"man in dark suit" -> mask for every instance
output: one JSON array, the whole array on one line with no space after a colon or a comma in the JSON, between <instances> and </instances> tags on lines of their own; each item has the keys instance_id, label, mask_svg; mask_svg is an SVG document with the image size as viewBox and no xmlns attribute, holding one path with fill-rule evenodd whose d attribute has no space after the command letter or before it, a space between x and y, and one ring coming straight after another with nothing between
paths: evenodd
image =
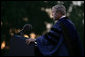
<instances>
[{"instance_id":1,"label":"man in dark suit","mask_svg":"<svg viewBox=\"0 0 85 57\"><path fill-rule=\"evenodd\" d=\"M55 23L49 32L35 39L31 39L31 38L26 40L26 43L29 44L31 42L35 42L36 41L37 42L37 46L39 50L41 53L42 54L45 56L82 56L82 49L81 42L77 33L75 26L72 22L67 16L66 18L66 8L62 5L56 5L52 7L52 11L53 19L55 22L57 19L57 23L56 21Z\"/></svg>"}]
</instances>

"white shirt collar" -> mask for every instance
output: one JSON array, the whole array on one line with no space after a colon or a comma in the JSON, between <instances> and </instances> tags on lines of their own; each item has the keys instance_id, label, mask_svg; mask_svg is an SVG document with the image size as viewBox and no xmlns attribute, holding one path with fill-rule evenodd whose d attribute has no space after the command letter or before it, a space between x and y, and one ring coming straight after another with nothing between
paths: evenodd
<instances>
[{"instance_id":1,"label":"white shirt collar","mask_svg":"<svg viewBox=\"0 0 85 57\"><path fill-rule=\"evenodd\" d=\"M60 17L60 19L66 17L65 15L64 15Z\"/></svg>"},{"instance_id":2,"label":"white shirt collar","mask_svg":"<svg viewBox=\"0 0 85 57\"><path fill-rule=\"evenodd\" d=\"M61 19L65 17L67 16L65 15L64 15L59 18ZM55 21L55 22L56 23L58 20Z\"/></svg>"}]
</instances>

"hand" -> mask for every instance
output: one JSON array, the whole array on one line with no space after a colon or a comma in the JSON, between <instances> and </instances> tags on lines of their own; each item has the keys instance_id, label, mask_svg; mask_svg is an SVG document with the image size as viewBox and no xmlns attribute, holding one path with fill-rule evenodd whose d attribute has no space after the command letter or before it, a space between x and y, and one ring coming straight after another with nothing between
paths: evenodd
<instances>
[{"instance_id":1,"label":"hand","mask_svg":"<svg viewBox=\"0 0 85 57\"><path fill-rule=\"evenodd\" d=\"M31 42L35 42L35 39L29 38L30 39L26 39L26 43L29 45Z\"/></svg>"}]
</instances>

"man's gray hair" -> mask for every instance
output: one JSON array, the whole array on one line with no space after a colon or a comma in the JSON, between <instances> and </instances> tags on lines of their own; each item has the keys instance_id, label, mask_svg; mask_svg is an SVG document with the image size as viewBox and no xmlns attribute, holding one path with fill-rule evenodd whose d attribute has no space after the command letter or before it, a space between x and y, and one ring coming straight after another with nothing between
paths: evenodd
<instances>
[{"instance_id":1,"label":"man's gray hair","mask_svg":"<svg viewBox=\"0 0 85 57\"><path fill-rule=\"evenodd\" d=\"M56 9L56 12L58 12L58 11L62 13L64 16L66 13L66 9L64 5L56 5L52 7L52 9Z\"/></svg>"}]
</instances>

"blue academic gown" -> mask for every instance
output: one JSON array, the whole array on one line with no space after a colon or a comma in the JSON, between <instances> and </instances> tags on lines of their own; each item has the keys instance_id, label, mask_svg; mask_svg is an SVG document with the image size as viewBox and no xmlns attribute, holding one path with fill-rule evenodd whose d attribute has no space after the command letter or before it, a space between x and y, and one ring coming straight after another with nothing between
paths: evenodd
<instances>
[{"instance_id":1,"label":"blue academic gown","mask_svg":"<svg viewBox=\"0 0 85 57\"><path fill-rule=\"evenodd\" d=\"M82 48L80 42L79 38L77 34L76 29L74 25L71 21L71 20L66 17L63 18L59 19L56 23L51 29L49 32L41 36L36 39L37 43L37 46L39 50L41 53L42 54L45 56L70 56L70 54L67 46L64 40L64 36L62 27L61 27L60 23L63 23L65 25L69 32L68 34L70 35L69 38L71 38L71 39L74 43L74 40L79 40L75 42L77 42L76 45L77 43L80 49Z\"/></svg>"}]
</instances>

